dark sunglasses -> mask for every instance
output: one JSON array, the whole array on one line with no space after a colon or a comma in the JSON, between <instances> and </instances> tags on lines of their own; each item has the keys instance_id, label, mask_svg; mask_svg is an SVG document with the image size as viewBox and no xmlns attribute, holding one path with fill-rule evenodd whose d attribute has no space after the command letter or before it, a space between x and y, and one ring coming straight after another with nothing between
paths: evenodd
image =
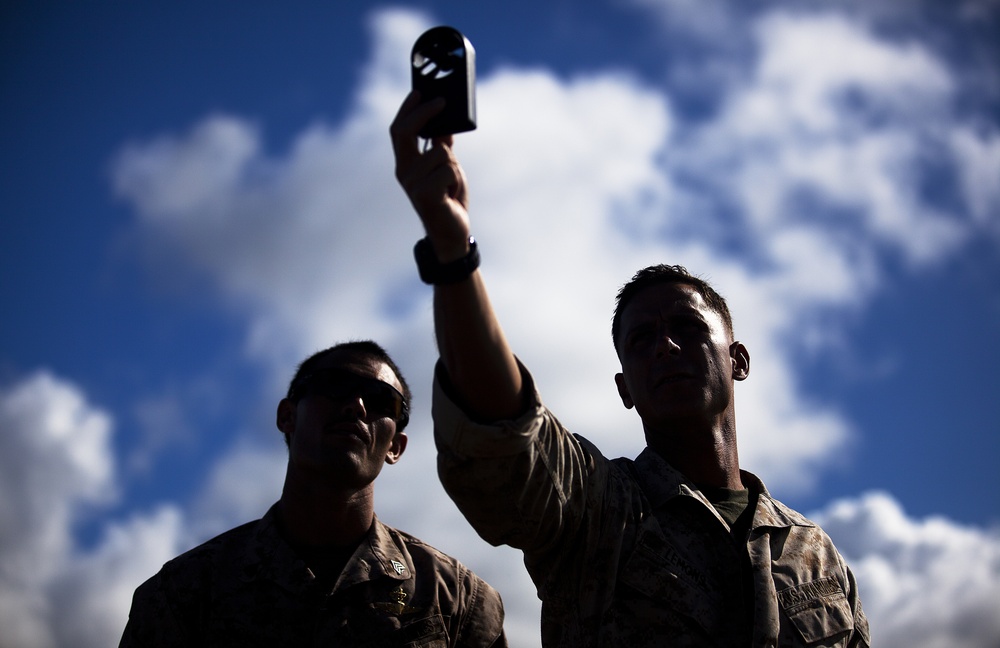
<instances>
[{"instance_id":1,"label":"dark sunglasses","mask_svg":"<svg viewBox=\"0 0 1000 648\"><path fill-rule=\"evenodd\" d=\"M379 417L388 417L394 419L399 427L405 426L408 421L408 408L403 394L386 382L374 378L362 376L345 369L337 368L327 368L303 375L296 379L290 391L289 399L295 401L310 393L318 394L336 402L357 396L361 397L368 412Z\"/></svg>"}]
</instances>

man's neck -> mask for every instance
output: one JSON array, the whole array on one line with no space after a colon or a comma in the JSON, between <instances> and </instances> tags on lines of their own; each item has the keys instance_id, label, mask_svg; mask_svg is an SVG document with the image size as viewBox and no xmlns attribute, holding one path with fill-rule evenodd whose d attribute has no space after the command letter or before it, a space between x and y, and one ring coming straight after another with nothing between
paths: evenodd
<instances>
[{"instance_id":1,"label":"man's neck","mask_svg":"<svg viewBox=\"0 0 1000 648\"><path fill-rule=\"evenodd\" d=\"M653 433L646 429L646 444L689 480L696 484L736 490L744 488L741 482L739 460L734 427L720 425L712 426L687 426L675 425L666 433Z\"/></svg>"},{"instance_id":2,"label":"man's neck","mask_svg":"<svg viewBox=\"0 0 1000 648\"><path fill-rule=\"evenodd\" d=\"M347 491L304 479L296 479L290 472L287 476L278 509L282 531L293 545L316 547L342 547L356 544L368 531L374 519L373 492L371 485L359 491Z\"/></svg>"}]
</instances>

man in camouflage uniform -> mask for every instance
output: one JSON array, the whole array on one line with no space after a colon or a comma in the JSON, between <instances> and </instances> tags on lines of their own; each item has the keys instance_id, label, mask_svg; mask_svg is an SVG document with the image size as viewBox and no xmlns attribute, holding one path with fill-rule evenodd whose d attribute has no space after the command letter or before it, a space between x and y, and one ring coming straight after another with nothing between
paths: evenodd
<instances>
[{"instance_id":1,"label":"man in camouflage uniform","mask_svg":"<svg viewBox=\"0 0 1000 648\"><path fill-rule=\"evenodd\" d=\"M391 128L398 177L428 233L415 250L422 279L434 285L435 324L441 358L435 372L433 416L442 484L473 526L488 542L519 547L542 602L542 640L545 647L666 646L869 646L869 635L855 580L828 536L816 525L772 498L758 477L739 469L733 385L749 375L749 352L734 338L728 306L712 288L679 266L656 266L640 271L619 293L612 333L623 371L615 376L622 403L640 415L648 447L634 460L607 460L593 444L568 432L542 403L530 375L512 353L494 313L478 265L478 249L470 237L466 178L453 153L451 137L437 138L422 152L416 135L427 119L443 106L440 100L423 104L413 94L405 100Z\"/></svg>"},{"instance_id":2,"label":"man in camouflage uniform","mask_svg":"<svg viewBox=\"0 0 1000 648\"><path fill-rule=\"evenodd\" d=\"M500 594L456 560L376 519L373 506L373 484L383 465L397 463L406 447L410 391L397 366L380 346L368 341L347 343L319 352L301 364L277 410L277 424L288 444L289 458L282 498L260 520L237 527L172 560L136 591L120 647L261 646L426 646L477 647L506 646Z\"/></svg>"}]
</instances>

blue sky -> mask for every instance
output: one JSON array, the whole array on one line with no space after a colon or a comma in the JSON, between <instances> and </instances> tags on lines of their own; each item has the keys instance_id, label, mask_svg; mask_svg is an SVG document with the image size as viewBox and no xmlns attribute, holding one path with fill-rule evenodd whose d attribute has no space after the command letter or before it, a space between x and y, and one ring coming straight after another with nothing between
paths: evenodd
<instances>
[{"instance_id":1,"label":"blue sky","mask_svg":"<svg viewBox=\"0 0 1000 648\"><path fill-rule=\"evenodd\" d=\"M544 400L570 428L596 441L608 456L634 456L641 448L640 422L617 401L609 326L614 291L643 264L676 261L711 280L730 301L738 334L752 353L751 377L737 389L741 460L780 498L825 524L857 572L880 646L979 646L1000 638L1000 564L997 396L1000 359L1000 4L993 0L946 3L874 1L813 3L638 0L618 3L262 3L8 3L0 12L0 292L0 641L23 646L99 646L118 640L133 588L172 556L219 531L262 514L279 494L286 452L273 425L274 408L297 361L315 349L359 336L379 339L398 358L418 398L404 461L379 477L375 507L382 518L456 555L502 591L514 645L537 645L537 602L515 551L487 547L469 530L437 484L430 433L429 386L434 354L429 292L417 279L410 250L421 229L393 178L387 126L408 87L408 46L428 26L447 23L462 29L477 48L479 129L456 142L472 187L472 216L489 284L512 345L536 376Z\"/></svg>"}]
</instances>

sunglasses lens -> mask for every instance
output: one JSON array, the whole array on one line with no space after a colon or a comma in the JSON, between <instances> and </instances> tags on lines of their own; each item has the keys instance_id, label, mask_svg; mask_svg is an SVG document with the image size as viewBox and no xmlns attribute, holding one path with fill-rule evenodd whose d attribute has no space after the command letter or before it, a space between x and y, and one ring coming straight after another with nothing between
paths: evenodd
<instances>
[{"instance_id":1,"label":"sunglasses lens","mask_svg":"<svg viewBox=\"0 0 1000 648\"><path fill-rule=\"evenodd\" d=\"M308 378L306 384L306 391L316 393L335 401L340 401L357 396L361 397L367 410L380 417L389 417L399 421L404 412L404 401L402 395L391 386L377 379L360 376L351 372L337 369L317 372Z\"/></svg>"},{"instance_id":2,"label":"sunglasses lens","mask_svg":"<svg viewBox=\"0 0 1000 648\"><path fill-rule=\"evenodd\" d=\"M400 413L400 403L394 398L395 394L387 387L373 386L369 390L362 392L362 397L367 404L372 408L382 415L397 419Z\"/></svg>"}]
</instances>

